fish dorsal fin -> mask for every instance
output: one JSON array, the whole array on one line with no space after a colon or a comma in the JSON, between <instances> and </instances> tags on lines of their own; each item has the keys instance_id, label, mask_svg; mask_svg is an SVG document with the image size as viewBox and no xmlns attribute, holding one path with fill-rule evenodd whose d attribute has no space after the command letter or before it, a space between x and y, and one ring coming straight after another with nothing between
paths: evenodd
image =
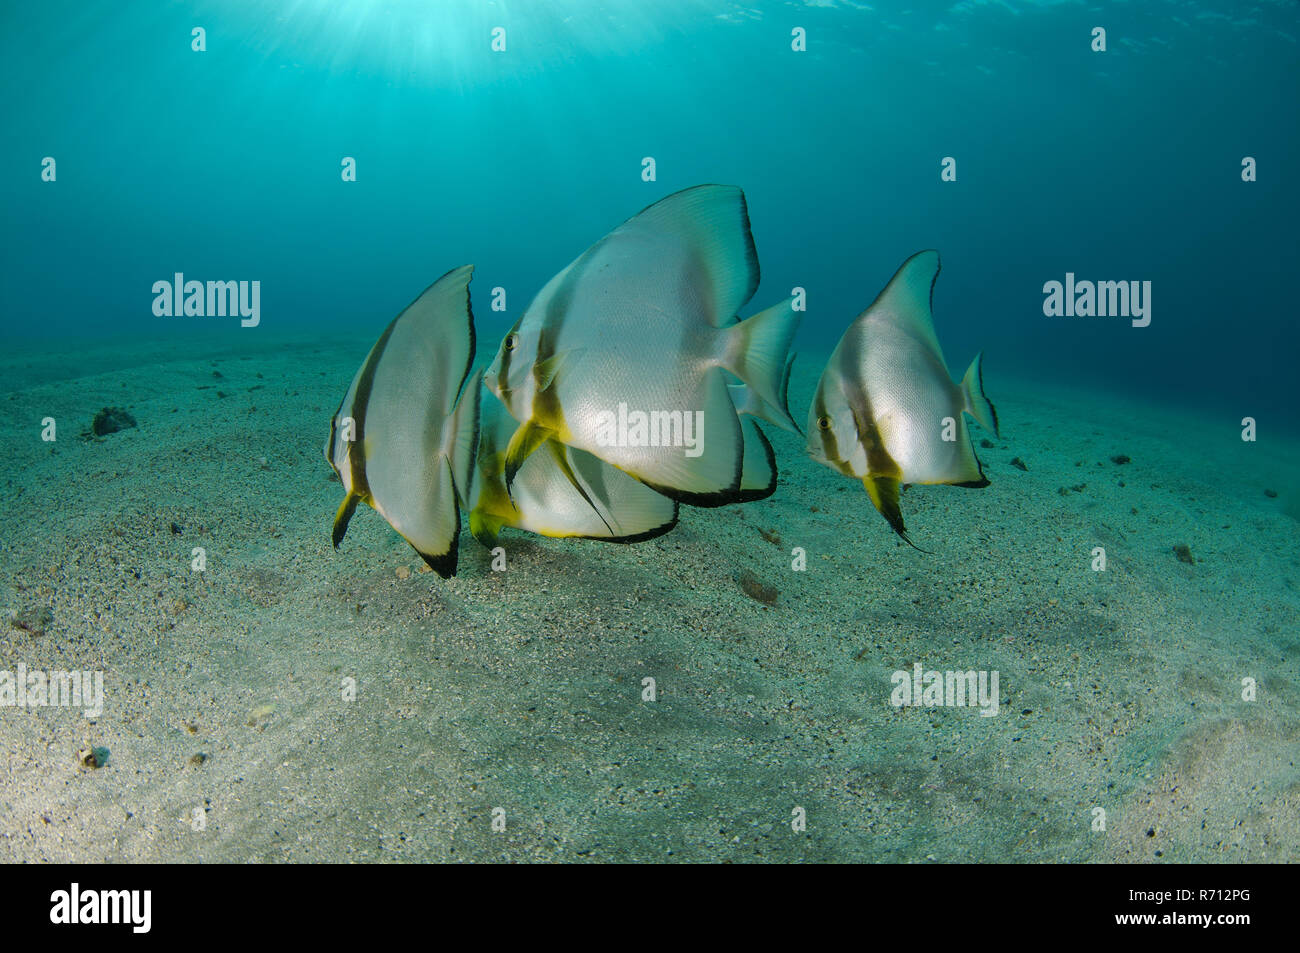
<instances>
[{"instance_id":1,"label":"fish dorsal fin","mask_svg":"<svg viewBox=\"0 0 1300 953\"><path fill-rule=\"evenodd\" d=\"M735 316L753 295L759 284L759 264L751 232L744 192L737 186L701 185L677 192L648 207L615 230L608 238L645 231L658 235L672 235L682 242L688 255L709 287L711 307L709 317L714 326L725 327L735 323Z\"/></svg>"},{"instance_id":2,"label":"fish dorsal fin","mask_svg":"<svg viewBox=\"0 0 1300 953\"><path fill-rule=\"evenodd\" d=\"M941 357L941 349L933 326L932 307L932 292L940 270L939 253L933 249L915 253L903 263L885 288L865 313L874 317L888 316L890 324L907 331L916 339L923 342Z\"/></svg>"}]
</instances>

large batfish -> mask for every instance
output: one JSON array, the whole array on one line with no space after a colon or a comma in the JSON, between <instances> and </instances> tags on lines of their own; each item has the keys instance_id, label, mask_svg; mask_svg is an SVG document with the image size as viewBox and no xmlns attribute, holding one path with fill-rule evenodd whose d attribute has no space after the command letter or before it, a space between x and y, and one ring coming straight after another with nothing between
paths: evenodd
<instances>
[{"instance_id":1,"label":"large batfish","mask_svg":"<svg viewBox=\"0 0 1300 953\"><path fill-rule=\"evenodd\" d=\"M672 499L699 506L715 506L746 500L744 462L748 437L728 390L733 378L745 384L765 418L798 433L786 406L787 353L800 318L789 300L740 322L736 316L758 287L759 271L743 193L737 187L706 185L681 191L647 208L601 239L545 285L501 344L484 380L520 424L506 449L505 478L509 487L526 458L551 439L582 450L620 469Z\"/></svg>"}]
</instances>

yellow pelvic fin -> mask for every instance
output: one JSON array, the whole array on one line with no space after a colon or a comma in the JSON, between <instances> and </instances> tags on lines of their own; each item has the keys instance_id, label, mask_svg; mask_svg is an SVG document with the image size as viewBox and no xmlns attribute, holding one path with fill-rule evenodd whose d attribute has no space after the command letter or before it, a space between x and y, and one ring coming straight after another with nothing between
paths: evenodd
<instances>
[{"instance_id":1,"label":"yellow pelvic fin","mask_svg":"<svg viewBox=\"0 0 1300 953\"><path fill-rule=\"evenodd\" d=\"M863 479L864 486L873 504L897 534L912 547L924 552L911 541L905 528L900 506L900 482L897 477L883 476L869 476Z\"/></svg>"},{"instance_id":2,"label":"yellow pelvic fin","mask_svg":"<svg viewBox=\"0 0 1300 953\"><path fill-rule=\"evenodd\" d=\"M490 546L495 543L505 523L504 518L491 514L481 507L477 507L469 513L469 528L473 537L485 546Z\"/></svg>"},{"instance_id":3,"label":"yellow pelvic fin","mask_svg":"<svg viewBox=\"0 0 1300 953\"><path fill-rule=\"evenodd\" d=\"M345 535L349 522L358 504L361 500L360 496L354 493L348 493L336 513L333 525L332 540L334 548L338 548Z\"/></svg>"},{"instance_id":4,"label":"yellow pelvic fin","mask_svg":"<svg viewBox=\"0 0 1300 953\"><path fill-rule=\"evenodd\" d=\"M554 435L553 431L530 419L518 427L512 436L506 449L504 472L507 491L513 483L515 476L525 460L545 441Z\"/></svg>"}]
</instances>

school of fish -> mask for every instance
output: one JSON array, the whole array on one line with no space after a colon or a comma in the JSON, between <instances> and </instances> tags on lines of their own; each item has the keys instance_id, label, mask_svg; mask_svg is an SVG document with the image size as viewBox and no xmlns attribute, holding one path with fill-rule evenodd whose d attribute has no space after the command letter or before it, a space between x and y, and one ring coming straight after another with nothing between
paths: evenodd
<instances>
[{"instance_id":1,"label":"school of fish","mask_svg":"<svg viewBox=\"0 0 1300 953\"><path fill-rule=\"evenodd\" d=\"M334 414L324 452L346 492L332 527L337 549L359 502L371 506L445 579L456 572L463 508L474 539L491 548L504 530L628 543L661 536L677 524L680 506L713 507L764 499L777 489L777 460L760 422L800 434L787 405L792 343L802 315L790 298L741 319L759 284L759 266L744 195L737 186L701 185L667 196L608 233L547 282L500 344L488 368L474 372L476 338L469 286L474 266L457 267L436 281L390 323L372 347ZM811 457L863 484L872 503L898 535L912 546L900 509L900 488L909 484L988 485L964 416L997 435L997 414L984 392L980 355L955 384L943 357L932 321L932 295L940 268L938 252L927 250L908 258L873 303L847 327L819 379L803 433Z\"/></svg>"}]
</instances>

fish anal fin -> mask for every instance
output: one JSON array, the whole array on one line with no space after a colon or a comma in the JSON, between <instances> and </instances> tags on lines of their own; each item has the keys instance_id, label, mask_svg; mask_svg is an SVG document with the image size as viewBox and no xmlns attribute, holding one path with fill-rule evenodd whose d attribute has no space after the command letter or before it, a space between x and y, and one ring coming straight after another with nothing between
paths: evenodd
<instances>
[{"instance_id":1,"label":"fish anal fin","mask_svg":"<svg viewBox=\"0 0 1300 953\"><path fill-rule=\"evenodd\" d=\"M398 533L417 553L431 569L444 579L456 575L460 530L460 512L455 493L451 462L442 457L439 481L431 490L433 500L438 503L441 512L430 511L417 514L418 519L413 521L396 521L381 508L380 511Z\"/></svg>"},{"instance_id":2,"label":"fish anal fin","mask_svg":"<svg viewBox=\"0 0 1300 953\"><path fill-rule=\"evenodd\" d=\"M426 564L441 577L445 579L454 576L456 572L458 557L456 546L453 545L449 552L439 555L432 555L416 550Z\"/></svg>"},{"instance_id":3,"label":"fish anal fin","mask_svg":"<svg viewBox=\"0 0 1300 953\"><path fill-rule=\"evenodd\" d=\"M482 389L480 385L482 372L477 372L469 379L445 425L443 448L450 465L455 492L463 505L469 505L470 493L481 430L480 413Z\"/></svg>"},{"instance_id":4,"label":"fish anal fin","mask_svg":"<svg viewBox=\"0 0 1300 953\"><path fill-rule=\"evenodd\" d=\"M569 482L596 514L609 531L611 536L616 535L614 530L589 495L578 479L566 455L564 445L554 440L547 440L547 446L557 466Z\"/></svg>"},{"instance_id":5,"label":"fish anal fin","mask_svg":"<svg viewBox=\"0 0 1300 953\"><path fill-rule=\"evenodd\" d=\"M742 481L737 502L751 502L765 499L775 492L777 485L777 472L775 455L770 443L756 422L750 420L742 424L746 435L745 440Z\"/></svg>"}]
</instances>

